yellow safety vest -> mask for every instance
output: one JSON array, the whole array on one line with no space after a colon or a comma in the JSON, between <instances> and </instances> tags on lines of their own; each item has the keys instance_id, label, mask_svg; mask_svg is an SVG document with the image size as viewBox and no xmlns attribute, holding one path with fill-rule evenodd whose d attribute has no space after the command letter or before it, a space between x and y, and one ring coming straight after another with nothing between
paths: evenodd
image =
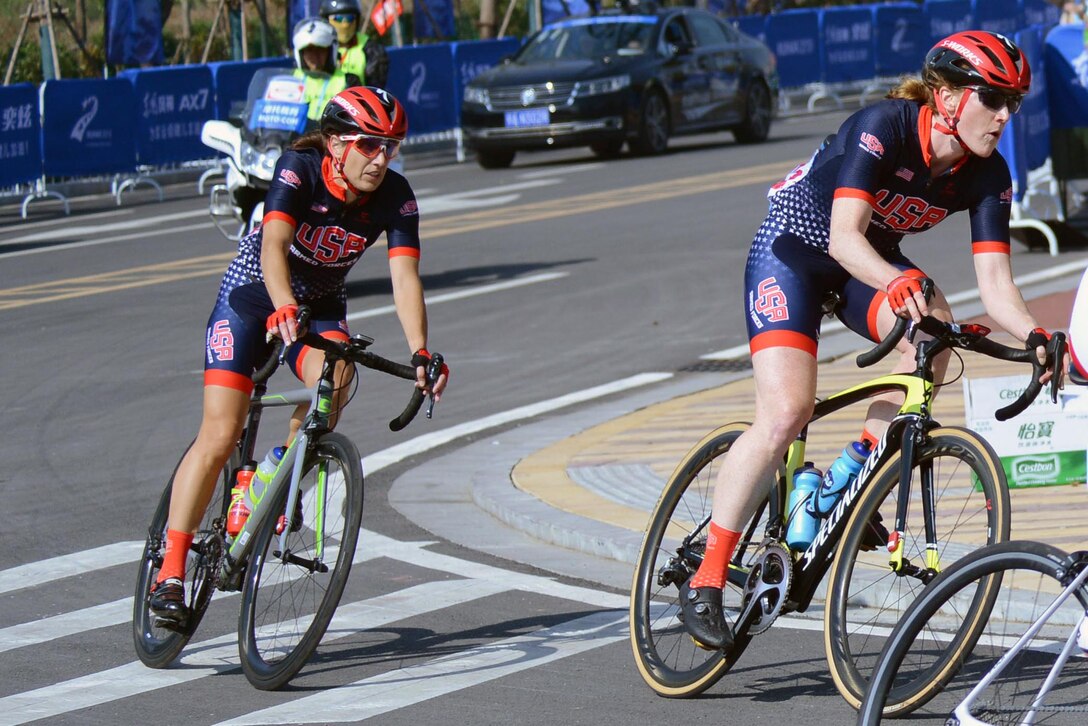
<instances>
[{"instance_id":1,"label":"yellow safety vest","mask_svg":"<svg viewBox=\"0 0 1088 726\"><path fill-rule=\"evenodd\" d=\"M355 74L359 79L360 84L366 85L365 73L366 67L366 59L364 48L368 38L361 32L356 35L356 43L349 48L339 48L339 71L345 74Z\"/></svg>"},{"instance_id":2,"label":"yellow safety vest","mask_svg":"<svg viewBox=\"0 0 1088 726\"><path fill-rule=\"evenodd\" d=\"M297 68L294 73L295 77L305 79L303 102L308 104L307 118L313 121L319 121L326 105L335 95L347 87L346 79L343 73L339 70L330 75L324 74L309 74Z\"/></svg>"}]
</instances>

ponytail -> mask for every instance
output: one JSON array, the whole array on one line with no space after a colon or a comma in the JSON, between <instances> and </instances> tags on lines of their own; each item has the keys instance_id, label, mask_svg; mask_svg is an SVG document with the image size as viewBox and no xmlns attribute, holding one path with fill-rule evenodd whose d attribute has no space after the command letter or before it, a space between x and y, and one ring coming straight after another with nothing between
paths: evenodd
<instances>
[{"instance_id":1,"label":"ponytail","mask_svg":"<svg viewBox=\"0 0 1088 726\"><path fill-rule=\"evenodd\" d=\"M900 80L900 83L887 93L886 98L891 99L897 99L910 100L920 104L935 107L932 88L919 77L905 77Z\"/></svg>"},{"instance_id":2,"label":"ponytail","mask_svg":"<svg viewBox=\"0 0 1088 726\"><path fill-rule=\"evenodd\" d=\"M291 143L290 148L295 150L312 149L316 149L324 154L326 151L326 145L325 136L319 129L305 134Z\"/></svg>"}]
</instances>

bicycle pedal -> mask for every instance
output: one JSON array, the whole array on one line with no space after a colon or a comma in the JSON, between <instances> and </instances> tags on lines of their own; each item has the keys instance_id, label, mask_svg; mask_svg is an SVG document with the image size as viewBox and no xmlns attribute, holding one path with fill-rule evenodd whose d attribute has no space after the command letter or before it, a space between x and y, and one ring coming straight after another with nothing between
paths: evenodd
<instances>
[{"instance_id":1,"label":"bicycle pedal","mask_svg":"<svg viewBox=\"0 0 1088 726\"><path fill-rule=\"evenodd\" d=\"M154 627L169 630L181 634L185 634L187 625L187 622L181 622L170 619L158 617L155 617L153 621Z\"/></svg>"}]
</instances>

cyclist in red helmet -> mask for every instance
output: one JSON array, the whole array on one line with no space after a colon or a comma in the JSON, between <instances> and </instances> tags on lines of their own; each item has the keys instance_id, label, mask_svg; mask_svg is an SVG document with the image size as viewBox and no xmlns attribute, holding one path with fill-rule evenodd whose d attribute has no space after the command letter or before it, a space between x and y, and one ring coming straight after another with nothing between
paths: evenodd
<instances>
[{"instance_id":1,"label":"cyclist in red helmet","mask_svg":"<svg viewBox=\"0 0 1088 726\"><path fill-rule=\"evenodd\" d=\"M352 87L337 94L323 110L320 129L301 138L279 158L267 197L262 226L240 241L239 252L226 270L207 326L202 421L196 439L180 463L174 478L164 560L148 606L163 623L180 627L187 622L184 583L187 553L219 475L241 432L253 387L251 375L269 356L273 335L291 344L299 335L296 319L299 304L311 307L310 330L331 339L348 340L345 279L353 264L385 233L395 308L417 370L417 385L427 391L425 367L429 361L427 317L419 271L419 217L415 196L406 178L388 168L408 130L403 106L387 91L368 87ZM294 373L309 386L315 386L323 365L323 352L293 346L287 360ZM446 386L448 370L444 369L433 390L436 401ZM298 410L292 418L288 440L292 439L306 411ZM349 383L350 367L341 372L341 384Z\"/></svg>"},{"instance_id":2,"label":"cyclist in red helmet","mask_svg":"<svg viewBox=\"0 0 1088 726\"><path fill-rule=\"evenodd\" d=\"M919 279L926 275L899 249L903 236L925 231L956 211L969 211L973 260L982 302L992 319L1045 360L1044 344L1050 335L1038 325L1013 280L1010 261L1011 177L1005 160L995 152L999 138L1029 89L1031 72L1021 51L1010 40L990 32L966 31L941 39L926 56L921 78L905 79L885 100L853 113L811 158L769 189L769 212L753 241L745 271L745 306L756 392L755 415L750 429L740 436L728 453L716 485L706 555L699 569L682 587L680 595L686 630L701 647L729 650L733 638L721 606L726 570L743 528L766 492L760 483L769 481L785 452L812 414L817 378L817 348L822 304L834 295L842 301L836 313L848 328L874 341L884 337L898 316L917 320L927 313L951 321L948 301L939 290L930 304L923 299ZM872 448L901 404L901 396L873 401L860 439ZM895 371L914 370L914 348L904 340ZM871 522L866 544L875 547L887 544L887 532L879 522ZM943 378L948 353L935 370Z\"/></svg>"}]
</instances>

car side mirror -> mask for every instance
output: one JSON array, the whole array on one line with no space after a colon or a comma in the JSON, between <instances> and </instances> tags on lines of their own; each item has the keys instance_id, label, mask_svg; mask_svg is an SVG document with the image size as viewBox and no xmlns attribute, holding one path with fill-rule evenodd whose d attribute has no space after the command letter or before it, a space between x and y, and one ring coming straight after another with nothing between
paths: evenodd
<instances>
[{"instance_id":1,"label":"car side mirror","mask_svg":"<svg viewBox=\"0 0 1088 726\"><path fill-rule=\"evenodd\" d=\"M673 56L675 57L679 57L691 54L694 48L694 47L689 41L682 41L675 43L671 43L669 46Z\"/></svg>"}]
</instances>

